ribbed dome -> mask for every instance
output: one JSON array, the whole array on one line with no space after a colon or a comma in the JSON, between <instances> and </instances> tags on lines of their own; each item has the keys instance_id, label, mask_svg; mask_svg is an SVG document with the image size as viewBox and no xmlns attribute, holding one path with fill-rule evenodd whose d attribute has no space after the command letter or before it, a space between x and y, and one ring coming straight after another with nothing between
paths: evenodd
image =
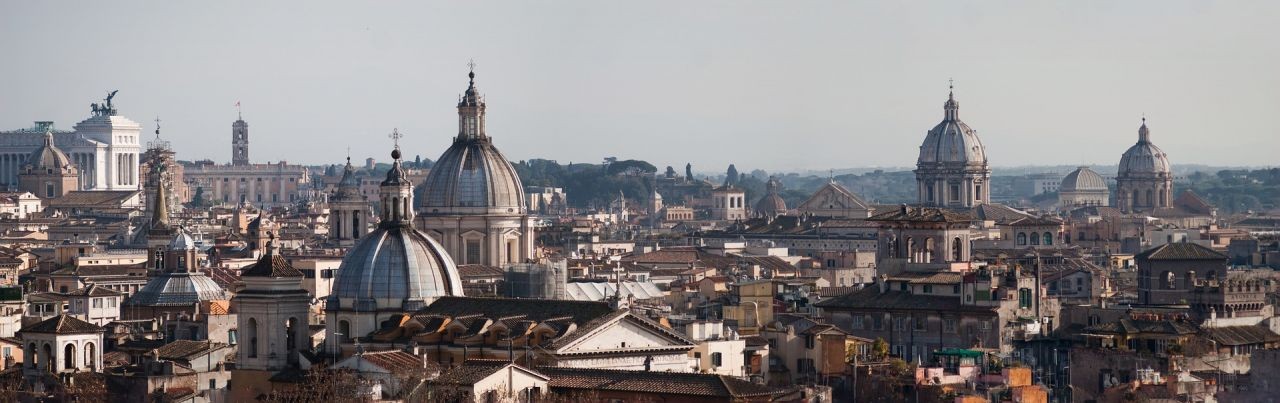
<instances>
[{"instance_id":1,"label":"ribbed dome","mask_svg":"<svg viewBox=\"0 0 1280 403\"><path fill-rule=\"evenodd\" d=\"M1087 191L1107 191L1108 187L1103 177L1086 166L1081 166L1076 170L1068 174L1061 182L1059 189L1060 192Z\"/></svg>"},{"instance_id":2,"label":"ribbed dome","mask_svg":"<svg viewBox=\"0 0 1280 403\"><path fill-rule=\"evenodd\" d=\"M230 295L212 279L200 271L192 272L175 271L162 273L153 278L142 288L129 299L128 304L138 306L191 306L198 302L230 299Z\"/></svg>"},{"instance_id":3,"label":"ribbed dome","mask_svg":"<svg viewBox=\"0 0 1280 403\"><path fill-rule=\"evenodd\" d=\"M183 230L179 230L175 236L170 242L168 246L169 250L178 251L183 251L196 249L195 240Z\"/></svg>"},{"instance_id":4,"label":"ribbed dome","mask_svg":"<svg viewBox=\"0 0 1280 403\"><path fill-rule=\"evenodd\" d=\"M344 257L337 274L328 308L363 311L370 311L380 309L415 310L442 296L463 296L459 272L454 262L440 244L407 225L381 225L378 229L362 238Z\"/></svg>"},{"instance_id":5,"label":"ribbed dome","mask_svg":"<svg viewBox=\"0 0 1280 403\"><path fill-rule=\"evenodd\" d=\"M975 131L968 126L958 118L958 103L952 94L944 105L944 120L930 130L920 148L918 164L945 164L949 165L968 164L986 164L985 150Z\"/></svg>"},{"instance_id":6,"label":"ribbed dome","mask_svg":"<svg viewBox=\"0 0 1280 403\"><path fill-rule=\"evenodd\" d=\"M486 132L485 119L486 104L480 96L471 72L469 86L457 106L459 117L459 132L451 147L444 152L433 166L424 184L426 188L421 203L423 214L524 214L526 210L524 190L519 177L510 163L494 145Z\"/></svg>"},{"instance_id":7,"label":"ribbed dome","mask_svg":"<svg viewBox=\"0 0 1280 403\"><path fill-rule=\"evenodd\" d=\"M26 165L29 169L44 173L50 172L55 173L74 173L76 168L71 163L69 158L60 150L54 145L53 134L50 130L45 133L45 140L43 145L32 153L28 158Z\"/></svg>"},{"instance_id":8,"label":"ribbed dome","mask_svg":"<svg viewBox=\"0 0 1280 403\"><path fill-rule=\"evenodd\" d=\"M1132 175L1145 176L1171 174L1170 164L1165 153L1150 141L1150 134L1144 120L1143 124L1139 129L1139 141L1125 151L1119 164L1118 176L1127 177Z\"/></svg>"}]
</instances>

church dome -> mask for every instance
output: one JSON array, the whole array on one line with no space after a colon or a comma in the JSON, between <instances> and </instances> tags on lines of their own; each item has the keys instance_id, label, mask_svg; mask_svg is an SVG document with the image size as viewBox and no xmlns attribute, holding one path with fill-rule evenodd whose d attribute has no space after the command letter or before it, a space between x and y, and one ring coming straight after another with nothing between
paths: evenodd
<instances>
[{"instance_id":1,"label":"church dome","mask_svg":"<svg viewBox=\"0 0 1280 403\"><path fill-rule=\"evenodd\" d=\"M930 130L921 146L917 165L926 165L939 164L948 165L987 164L985 150L975 131L968 126L958 118L958 104L952 93L944 105L944 120Z\"/></svg>"},{"instance_id":2,"label":"church dome","mask_svg":"<svg viewBox=\"0 0 1280 403\"><path fill-rule=\"evenodd\" d=\"M364 199L359 188L359 181L356 177L354 167L351 163L349 156L347 162L344 168L343 174L338 184L337 192L334 197L339 200L349 200Z\"/></svg>"},{"instance_id":3,"label":"church dome","mask_svg":"<svg viewBox=\"0 0 1280 403\"><path fill-rule=\"evenodd\" d=\"M443 296L462 296L463 292L459 272L453 260L439 243L412 227L412 212L397 207L402 204L411 205L412 187L401 168L398 149L393 155L394 162L387 180L381 183L382 204L381 221L377 229L363 237L344 257L340 265L327 308L332 310L369 311L386 309L397 310L416 310Z\"/></svg>"},{"instance_id":4,"label":"church dome","mask_svg":"<svg viewBox=\"0 0 1280 403\"><path fill-rule=\"evenodd\" d=\"M485 132L484 114L486 106L474 83L474 73L470 73L470 85L457 106L459 113L459 133L451 146L439 158L433 166L424 182L425 190L421 204L423 214L524 214L526 210L525 195L521 181L512 165L494 145Z\"/></svg>"},{"instance_id":5,"label":"church dome","mask_svg":"<svg viewBox=\"0 0 1280 403\"><path fill-rule=\"evenodd\" d=\"M72 164L66 154L59 149L54 144L53 133L50 131L46 131L43 145L32 153L29 157L26 164L27 169L36 171L38 173L74 173L76 168Z\"/></svg>"},{"instance_id":6,"label":"church dome","mask_svg":"<svg viewBox=\"0 0 1280 403\"><path fill-rule=\"evenodd\" d=\"M1150 134L1144 119L1139 131L1139 141L1124 152L1119 164L1118 176L1123 177L1134 175L1142 176L1159 175L1167 175L1171 173L1170 164L1166 155L1160 148L1150 141Z\"/></svg>"},{"instance_id":7,"label":"church dome","mask_svg":"<svg viewBox=\"0 0 1280 403\"><path fill-rule=\"evenodd\" d=\"M1086 166L1082 166L1069 174L1061 181L1058 192L1089 191L1107 191L1108 187L1104 178L1100 175Z\"/></svg>"},{"instance_id":8,"label":"church dome","mask_svg":"<svg viewBox=\"0 0 1280 403\"><path fill-rule=\"evenodd\" d=\"M767 194L757 201L755 208L756 213L762 215L775 216L783 214L787 211L787 207L785 201L778 193L780 186L780 182L775 178L771 177L766 184Z\"/></svg>"}]
</instances>

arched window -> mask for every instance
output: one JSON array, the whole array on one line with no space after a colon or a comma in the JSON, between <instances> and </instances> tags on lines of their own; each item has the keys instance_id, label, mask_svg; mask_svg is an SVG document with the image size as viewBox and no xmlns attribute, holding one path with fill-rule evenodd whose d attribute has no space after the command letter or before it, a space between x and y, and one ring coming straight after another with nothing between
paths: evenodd
<instances>
[{"instance_id":1,"label":"arched window","mask_svg":"<svg viewBox=\"0 0 1280 403\"><path fill-rule=\"evenodd\" d=\"M1029 237L1030 245L1039 245L1040 243L1040 237L1036 235L1037 234L1033 232L1028 235L1030 236Z\"/></svg>"},{"instance_id":2,"label":"arched window","mask_svg":"<svg viewBox=\"0 0 1280 403\"><path fill-rule=\"evenodd\" d=\"M1166 193L1162 188L1159 195L1160 206L1164 206L1168 205Z\"/></svg>"},{"instance_id":3,"label":"arched window","mask_svg":"<svg viewBox=\"0 0 1280 403\"><path fill-rule=\"evenodd\" d=\"M96 370L96 356L95 345L91 342L87 342L84 348L84 366L92 370Z\"/></svg>"},{"instance_id":4,"label":"arched window","mask_svg":"<svg viewBox=\"0 0 1280 403\"><path fill-rule=\"evenodd\" d=\"M258 326L255 318L250 318L248 322L248 327L246 331L249 338L249 348L247 357L252 358L256 358L258 354Z\"/></svg>"},{"instance_id":5,"label":"arched window","mask_svg":"<svg viewBox=\"0 0 1280 403\"><path fill-rule=\"evenodd\" d=\"M360 215L358 210L353 212L352 216L351 229L351 238L355 239L360 236L359 230L360 226Z\"/></svg>"},{"instance_id":6,"label":"arched window","mask_svg":"<svg viewBox=\"0 0 1280 403\"><path fill-rule=\"evenodd\" d=\"M28 348L28 357L24 357L29 368L34 368L38 365L40 357L38 353L38 348L35 343L29 343Z\"/></svg>"},{"instance_id":7,"label":"arched window","mask_svg":"<svg viewBox=\"0 0 1280 403\"><path fill-rule=\"evenodd\" d=\"M917 258L917 254L915 240L911 237L907 237L906 243L907 245L908 263L915 263Z\"/></svg>"},{"instance_id":8,"label":"arched window","mask_svg":"<svg viewBox=\"0 0 1280 403\"><path fill-rule=\"evenodd\" d=\"M1020 231L1017 235L1017 245L1026 245L1027 243L1027 238L1026 233Z\"/></svg>"},{"instance_id":9,"label":"arched window","mask_svg":"<svg viewBox=\"0 0 1280 403\"><path fill-rule=\"evenodd\" d=\"M1044 232L1043 235L1043 245L1053 245L1053 237L1051 233L1049 232Z\"/></svg>"},{"instance_id":10,"label":"arched window","mask_svg":"<svg viewBox=\"0 0 1280 403\"><path fill-rule=\"evenodd\" d=\"M1168 289L1176 289L1175 279L1175 275L1169 271L1165 271L1163 276L1166 283Z\"/></svg>"},{"instance_id":11,"label":"arched window","mask_svg":"<svg viewBox=\"0 0 1280 403\"><path fill-rule=\"evenodd\" d=\"M1154 199L1153 201L1152 191L1148 189L1146 192L1146 206L1150 206L1154 205Z\"/></svg>"},{"instance_id":12,"label":"arched window","mask_svg":"<svg viewBox=\"0 0 1280 403\"><path fill-rule=\"evenodd\" d=\"M47 343L43 344L44 362L44 369L51 372L56 372L55 367L56 362L55 361L52 353L53 349L51 345Z\"/></svg>"},{"instance_id":13,"label":"arched window","mask_svg":"<svg viewBox=\"0 0 1280 403\"><path fill-rule=\"evenodd\" d=\"M1196 278L1196 274L1194 270L1187 272L1185 276L1185 286L1189 289L1194 287L1197 280Z\"/></svg>"},{"instance_id":14,"label":"arched window","mask_svg":"<svg viewBox=\"0 0 1280 403\"><path fill-rule=\"evenodd\" d=\"M349 342L352 338L350 324L347 320L341 320L338 327L339 339L343 342Z\"/></svg>"},{"instance_id":15,"label":"arched window","mask_svg":"<svg viewBox=\"0 0 1280 403\"><path fill-rule=\"evenodd\" d=\"M963 260L963 246L962 241L960 237L956 237L953 239L952 252L952 261L958 262Z\"/></svg>"},{"instance_id":16,"label":"arched window","mask_svg":"<svg viewBox=\"0 0 1280 403\"><path fill-rule=\"evenodd\" d=\"M933 237L930 237L925 239L924 259L923 257L924 263L934 263L935 241Z\"/></svg>"},{"instance_id":17,"label":"arched window","mask_svg":"<svg viewBox=\"0 0 1280 403\"><path fill-rule=\"evenodd\" d=\"M1136 191L1132 194L1132 201L1131 205L1135 207L1140 206L1139 199L1139 193L1140 192Z\"/></svg>"},{"instance_id":18,"label":"arched window","mask_svg":"<svg viewBox=\"0 0 1280 403\"><path fill-rule=\"evenodd\" d=\"M68 369L68 370L77 368L75 357L76 350L73 344L69 343L65 345L64 350L63 363L64 369Z\"/></svg>"}]
</instances>

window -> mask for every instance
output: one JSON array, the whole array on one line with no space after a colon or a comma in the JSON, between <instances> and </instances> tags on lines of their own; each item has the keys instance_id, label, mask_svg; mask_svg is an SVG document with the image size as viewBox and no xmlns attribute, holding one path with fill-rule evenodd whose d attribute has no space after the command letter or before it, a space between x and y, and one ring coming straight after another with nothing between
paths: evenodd
<instances>
[{"instance_id":1,"label":"window","mask_svg":"<svg viewBox=\"0 0 1280 403\"><path fill-rule=\"evenodd\" d=\"M923 315L916 315L912 318L914 325L914 330L918 331L922 331L926 330L927 321L927 317Z\"/></svg>"},{"instance_id":2,"label":"window","mask_svg":"<svg viewBox=\"0 0 1280 403\"><path fill-rule=\"evenodd\" d=\"M1043 235L1043 245L1052 245L1053 243L1053 237L1051 233L1049 232L1044 232Z\"/></svg>"},{"instance_id":3,"label":"window","mask_svg":"<svg viewBox=\"0 0 1280 403\"><path fill-rule=\"evenodd\" d=\"M961 286L959 285L953 285L952 289L953 287L952 293L955 294L960 294L961 292Z\"/></svg>"},{"instance_id":4,"label":"window","mask_svg":"<svg viewBox=\"0 0 1280 403\"><path fill-rule=\"evenodd\" d=\"M975 185L975 200L982 200L982 185L978 184L979 185Z\"/></svg>"},{"instance_id":5,"label":"window","mask_svg":"<svg viewBox=\"0 0 1280 403\"><path fill-rule=\"evenodd\" d=\"M894 329L897 330L906 330L906 318L902 317L897 317L893 319L894 323Z\"/></svg>"},{"instance_id":6,"label":"window","mask_svg":"<svg viewBox=\"0 0 1280 403\"><path fill-rule=\"evenodd\" d=\"M108 307L109 307L113 308L117 306L117 301L116 299L112 297L113 298L107 298L108 303Z\"/></svg>"},{"instance_id":7,"label":"window","mask_svg":"<svg viewBox=\"0 0 1280 403\"><path fill-rule=\"evenodd\" d=\"M1032 294L1031 289L1023 288L1019 290L1019 306L1022 308L1030 308L1032 304Z\"/></svg>"},{"instance_id":8,"label":"window","mask_svg":"<svg viewBox=\"0 0 1280 403\"><path fill-rule=\"evenodd\" d=\"M943 322L943 331L947 333L956 333L957 327L957 322L955 318L945 318Z\"/></svg>"},{"instance_id":9,"label":"window","mask_svg":"<svg viewBox=\"0 0 1280 403\"><path fill-rule=\"evenodd\" d=\"M933 201L934 199L934 188L930 185L927 189L927 200L929 201Z\"/></svg>"},{"instance_id":10,"label":"window","mask_svg":"<svg viewBox=\"0 0 1280 403\"><path fill-rule=\"evenodd\" d=\"M879 315L874 315L872 316L873 320L873 329L876 330L883 330L883 317Z\"/></svg>"},{"instance_id":11,"label":"window","mask_svg":"<svg viewBox=\"0 0 1280 403\"><path fill-rule=\"evenodd\" d=\"M46 182L46 197L51 198L55 197L55 192L53 184L50 182Z\"/></svg>"},{"instance_id":12,"label":"window","mask_svg":"<svg viewBox=\"0 0 1280 403\"><path fill-rule=\"evenodd\" d=\"M932 293L932 285L929 285L927 284L923 286L923 292L927 294Z\"/></svg>"},{"instance_id":13,"label":"window","mask_svg":"<svg viewBox=\"0 0 1280 403\"><path fill-rule=\"evenodd\" d=\"M102 298L93 298L92 301L92 307L95 308L102 308Z\"/></svg>"},{"instance_id":14,"label":"window","mask_svg":"<svg viewBox=\"0 0 1280 403\"><path fill-rule=\"evenodd\" d=\"M1022 232L1019 232L1016 237L1017 241L1017 245L1025 245L1027 244L1027 240L1026 233Z\"/></svg>"},{"instance_id":15,"label":"window","mask_svg":"<svg viewBox=\"0 0 1280 403\"><path fill-rule=\"evenodd\" d=\"M859 329L859 330L864 328L864 320L863 322L864 317L860 315L854 315L852 318L851 328L854 329Z\"/></svg>"},{"instance_id":16,"label":"window","mask_svg":"<svg viewBox=\"0 0 1280 403\"><path fill-rule=\"evenodd\" d=\"M805 348L808 349L813 349L815 344L815 336L813 335L805 335L804 339L805 341Z\"/></svg>"},{"instance_id":17,"label":"window","mask_svg":"<svg viewBox=\"0 0 1280 403\"><path fill-rule=\"evenodd\" d=\"M1029 235L1030 245L1039 245L1039 243L1040 237L1036 236L1037 235L1033 232Z\"/></svg>"},{"instance_id":18,"label":"window","mask_svg":"<svg viewBox=\"0 0 1280 403\"><path fill-rule=\"evenodd\" d=\"M711 354L711 364L713 367L717 367L722 366L722 353L716 352Z\"/></svg>"},{"instance_id":19,"label":"window","mask_svg":"<svg viewBox=\"0 0 1280 403\"><path fill-rule=\"evenodd\" d=\"M949 199L952 201L958 201L960 194L960 189L958 184L950 184L950 190Z\"/></svg>"},{"instance_id":20,"label":"window","mask_svg":"<svg viewBox=\"0 0 1280 403\"><path fill-rule=\"evenodd\" d=\"M466 240L466 264L479 264L481 261L481 244L479 240Z\"/></svg>"}]
</instances>

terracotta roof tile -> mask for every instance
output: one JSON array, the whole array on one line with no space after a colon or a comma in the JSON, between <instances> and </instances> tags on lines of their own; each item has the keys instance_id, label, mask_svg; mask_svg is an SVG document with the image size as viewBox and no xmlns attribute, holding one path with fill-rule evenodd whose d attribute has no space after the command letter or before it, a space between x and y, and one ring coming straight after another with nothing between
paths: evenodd
<instances>
[{"instance_id":1,"label":"terracotta roof tile","mask_svg":"<svg viewBox=\"0 0 1280 403\"><path fill-rule=\"evenodd\" d=\"M19 332L26 333L74 334L91 333L98 333L102 331L101 327L66 314L62 314L23 328Z\"/></svg>"}]
</instances>

